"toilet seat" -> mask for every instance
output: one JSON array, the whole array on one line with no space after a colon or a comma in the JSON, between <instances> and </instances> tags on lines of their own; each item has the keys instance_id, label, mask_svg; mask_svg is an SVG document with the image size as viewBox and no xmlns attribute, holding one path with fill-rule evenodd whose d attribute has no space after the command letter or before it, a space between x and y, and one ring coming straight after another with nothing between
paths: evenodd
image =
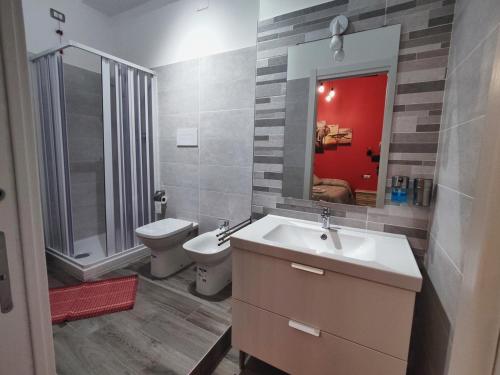
<instances>
[{"instance_id":1,"label":"toilet seat","mask_svg":"<svg viewBox=\"0 0 500 375\"><path fill-rule=\"evenodd\" d=\"M136 229L136 234L142 238L151 239L157 239L166 238L172 236L185 230L197 226L197 224L192 222L178 219L169 218L161 220L143 226Z\"/></svg>"}]
</instances>

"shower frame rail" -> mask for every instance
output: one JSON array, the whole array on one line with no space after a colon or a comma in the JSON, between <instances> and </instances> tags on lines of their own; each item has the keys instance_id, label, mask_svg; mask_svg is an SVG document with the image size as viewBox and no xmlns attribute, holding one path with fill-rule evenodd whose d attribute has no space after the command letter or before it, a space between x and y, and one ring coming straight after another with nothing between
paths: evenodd
<instances>
[{"instance_id":1,"label":"shower frame rail","mask_svg":"<svg viewBox=\"0 0 500 375\"><path fill-rule=\"evenodd\" d=\"M152 70L133 63L96 49L71 40L57 47L54 47L33 55L29 60L34 61L44 56L58 52L70 47L78 48L79 49L99 56L116 62L147 73L152 75L157 76L156 72Z\"/></svg>"}]
</instances>

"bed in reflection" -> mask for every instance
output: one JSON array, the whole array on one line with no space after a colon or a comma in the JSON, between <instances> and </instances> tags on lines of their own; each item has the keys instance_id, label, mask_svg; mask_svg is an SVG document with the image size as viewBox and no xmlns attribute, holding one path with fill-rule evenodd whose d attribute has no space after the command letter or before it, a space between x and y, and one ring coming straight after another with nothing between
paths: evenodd
<instances>
[{"instance_id":1,"label":"bed in reflection","mask_svg":"<svg viewBox=\"0 0 500 375\"><path fill-rule=\"evenodd\" d=\"M312 199L318 201L323 201L335 203L352 204L354 203L354 198L352 190L348 182L344 180L338 179L334 179L320 178L315 175L313 177Z\"/></svg>"}]
</instances>

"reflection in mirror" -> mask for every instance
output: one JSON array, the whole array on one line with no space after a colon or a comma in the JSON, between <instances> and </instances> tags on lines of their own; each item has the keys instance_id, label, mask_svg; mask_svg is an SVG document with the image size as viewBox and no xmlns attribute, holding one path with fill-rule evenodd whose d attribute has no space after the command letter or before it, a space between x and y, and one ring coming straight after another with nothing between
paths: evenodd
<instances>
[{"instance_id":1,"label":"reflection in mirror","mask_svg":"<svg viewBox=\"0 0 500 375\"><path fill-rule=\"evenodd\" d=\"M313 163L313 183L311 197L314 200L338 203L375 206L378 180L379 165L387 81L387 72L365 76L351 77L332 80L324 80L318 83L316 106L314 165Z\"/></svg>"},{"instance_id":2,"label":"reflection in mirror","mask_svg":"<svg viewBox=\"0 0 500 375\"><path fill-rule=\"evenodd\" d=\"M283 173L283 196L301 199L358 205L382 207L386 197L387 169L396 78L400 30L400 26L396 25L343 36L343 46L344 58L340 61L336 60L328 39L297 45L288 49L287 79L287 91L286 95Z\"/></svg>"}]
</instances>

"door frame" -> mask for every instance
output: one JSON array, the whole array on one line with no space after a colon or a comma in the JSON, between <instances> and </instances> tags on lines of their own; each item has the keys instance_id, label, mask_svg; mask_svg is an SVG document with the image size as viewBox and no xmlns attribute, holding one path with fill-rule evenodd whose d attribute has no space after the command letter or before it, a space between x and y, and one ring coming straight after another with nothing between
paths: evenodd
<instances>
[{"instance_id":1,"label":"door frame","mask_svg":"<svg viewBox=\"0 0 500 375\"><path fill-rule=\"evenodd\" d=\"M36 132L32 104L29 77L28 61L21 0L2 0L0 4L0 47L4 56L5 84L9 120L7 125L10 129L19 222L20 249L22 254L28 311L29 328L34 368L37 375L52 375L56 373L48 288L40 197Z\"/></svg>"},{"instance_id":2,"label":"door frame","mask_svg":"<svg viewBox=\"0 0 500 375\"><path fill-rule=\"evenodd\" d=\"M304 182L303 199L308 200L312 199L313 176L315 155L314 151L315 143L315 134L317 119L317 105L318 101L317 84L321 81L361 77L374 74L387 74L386 95L384 106L384 115L382 129L379 169L377 180L376 207L384 207L390 142L392 131L393 110L396 91L397 61L397 56L387 59L375 60L357 64L352 64L340 67L334 67L320 68L312 70L309 77L309 90L308 113L306 140L306 158L304 176Z\"/></svg>"}]
</instances>

